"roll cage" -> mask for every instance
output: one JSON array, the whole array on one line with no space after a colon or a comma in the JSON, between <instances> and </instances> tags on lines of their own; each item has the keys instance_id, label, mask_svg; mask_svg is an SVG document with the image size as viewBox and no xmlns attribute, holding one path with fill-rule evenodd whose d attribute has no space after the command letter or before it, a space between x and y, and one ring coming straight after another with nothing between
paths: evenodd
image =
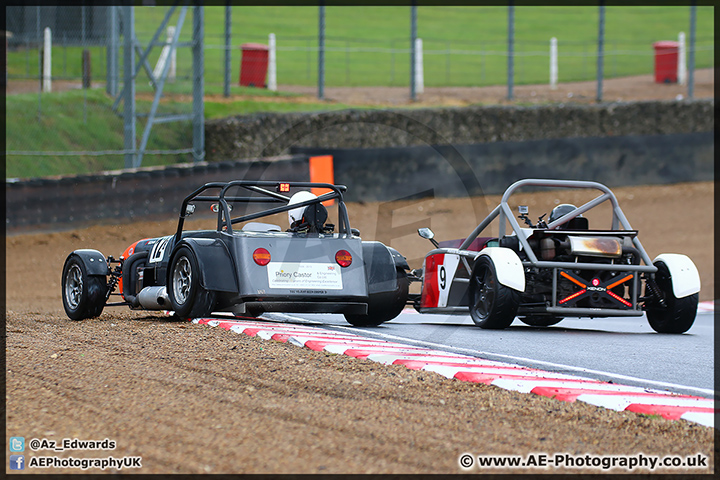
<instances>
[{"instance_id":1,"label":"roll cage","mask_svg":"<svg viewBox=\"0 0 720 480\"><path fill-rule=\"evenodd\" d=\"M637 231L633 230L621 209L615 196L609 188L600 183L587 181L532 179L525 179L513 183L504 193L500 203L469 235L458 248L457 252L460 256L475 259L479 253L466 250L484 229L488 227L495 219L499 219L498 239L502 239L506 234L506 221L509 223L528 259L522 261L524 268L547 269L552 270L552 305L547 308L547 312L559 314L587 314L594 309L558 307L557 302L557 288L559 272L563 269L624 272L635 272L647 275L658 271L637 237ZM600 230L578 231L564 230L563 233L582 235L622 235L631 237L633 245L637 250L644 265L634 264L568 262L539 260L527 239L535 232L554 232L561 226L581 214L606 201L610 201L612 206L612 217L611 230ZM508 203L508 199L519 188L528 186L587 189L594 189L602 192L599 196L569 212L542 228L521 228ZM625 310L611 310L618 315L633 314L638 308L638 276L633 275L633 284L632 306L629 312Z\"/></svg>"},{"instance_id":2,"label":"roll cage","mask_svg":"<svg viewBox=\"0 0 720 480\"><path fill-rule=\"evenodd\" d=\"M345 235L352 236L347 210L343 198L343 193L347 190L346 186L323 183L303 182L290 182L238 180L229 182L215 182L207 183L187 196L182 202L175 239L176 245L181 239L185 219L194 212L194 208L189 208L192 202L200 202L217 203L217 230L233 235L233 225L286 211L335 199L338 200L339 233ZM234 218L231 217L228 202L265 203L271 204L284 203L284 205L245 215ZM289 192L290 188L322 188L332 190L313 199L289 205L290 197L279 192ZM228 196L228 190L234 187L239 187L260 196ZM220 190L216 195L208 195L207 191ZM268 187L275 187L276 191L269 190Z\"/></svg>"}]
</instances>

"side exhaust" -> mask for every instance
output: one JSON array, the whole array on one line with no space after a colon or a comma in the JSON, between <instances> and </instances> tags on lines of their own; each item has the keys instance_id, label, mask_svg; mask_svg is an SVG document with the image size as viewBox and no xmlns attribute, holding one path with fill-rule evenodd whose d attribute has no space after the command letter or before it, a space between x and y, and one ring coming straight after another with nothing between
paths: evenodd
<instances>
[{"instance_id":1,"label":"side exhaust","mask_svg":"<svg viewBox=\"0 0 720 480\"><path fill-rule=\"evenodd\" d=\"M137 300L142 307L149 310L161 310L170 308L170 301L168 296L166 287L162 286L150 286L142 289L137 296Z\"/></svg>"}]
</instances>

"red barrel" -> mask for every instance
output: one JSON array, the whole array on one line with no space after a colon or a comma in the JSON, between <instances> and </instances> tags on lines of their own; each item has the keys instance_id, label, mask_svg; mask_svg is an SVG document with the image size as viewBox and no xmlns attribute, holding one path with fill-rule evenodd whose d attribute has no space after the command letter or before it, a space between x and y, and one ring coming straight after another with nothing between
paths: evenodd
<instances>
[{"instance_id":1,"label":"red barrel","mask_svg":"<svg viewBox=\"0 0 720 480\"><path fill-rule=\"evenodd\" d=\"M240 76L239 82L241 86L249 86L267 88L266 79L268 63L268 52L269 48L267 45L254 43L246 43L241 45L242 54Z\"/></svg>"},{"instance_id":2,"label":"red barrel","mask_svg":"<svg viewBox=\"0 0 720 480\"><path fill-rule=\"evenodd\" d=\"M672 41L660 41L653 44L655 52L655 83L677 83L678 57L679 46L678 42Z\"/></svg>"}]
</instances>

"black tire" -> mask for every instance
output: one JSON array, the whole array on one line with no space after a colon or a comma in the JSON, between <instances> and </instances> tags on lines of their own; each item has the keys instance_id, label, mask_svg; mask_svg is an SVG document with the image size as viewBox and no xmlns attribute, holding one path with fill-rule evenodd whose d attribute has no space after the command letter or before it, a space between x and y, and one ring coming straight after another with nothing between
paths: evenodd
<instances>
[{"instance_id":1,"label":"black tire","mask_svg":"<svg viewBox=\"0 0 720 480\"><path fill-rule=\"evenodd\" d=\"M529 316L520 317L518 318L524 323L531 326L544 327L554 325L562 321L564 317L561 317L549 315L533 315Z\"/></svg>"},{"instance_id":2,"label":"black tire","mask_svg":"<svg viewBox=\"0 0 720 480\"><path fill-rule=\"evenodd\" d=\"M377 326L398 316L402 311L406 304L409 290L409 281L405 271L397 269L397 289L393 292L379 294L370 296L368 307L368 313L364 315L343 314L345 318L351 325L359 327Z\"/></svg>"},{"instance_id":3,"label":"black tire","mask_svg":"<svg viewBox=\"0 0 720 480\"><path fill-rule=\"evenodd\" d=\"M498 283L494 262L487 256L481 256L474 268L470 284L470 310L471 318L478 327L485 329L503 329L511 325L516 315L520 301L520 292Z\"/></svg>"},{"instance_id":4,"label":"black tire","mask_svg":"<svg viewBox=\"0 0 720 480\"><path fill-rule=\"evenodd\" d=\"M77 255L72 255L66 260L62 274L62 290L63 304L66 314L73 320L80 320L97 317L101 314L106 302L108 286L106 275L89 275L84 263Z\"/></svg>"},{"instance_id":5,"label":"black tire","mask_svg":"<svg viewBox=\"0 0 720 480\"><path fill-rule=\"evenodd\" d=\"M168 280L168 295L175 314L182 319L189 319L208 316L212 312L216 302L216 293L205 289L200 284L200 272L195 254L187 247L181 246L174 255L170 265Z\"/></svg>"},{"instance_id":6,"label":"black tire","mask_svg":"<svg viewBox=\"0 0 720 480\"><path fill-rule=\"evenodd\" d=\"M679 334L688 331L693 324L696 316L699 298L698 293L682 298L676 298L673 292L671 275L665 262L659 261L654 264L659 270L655 273L655 282L666 302L664 307L655 299L651 300L646 309L646 314L650 325L657 333L668 333Z\"/></svg>"}]
</instances>

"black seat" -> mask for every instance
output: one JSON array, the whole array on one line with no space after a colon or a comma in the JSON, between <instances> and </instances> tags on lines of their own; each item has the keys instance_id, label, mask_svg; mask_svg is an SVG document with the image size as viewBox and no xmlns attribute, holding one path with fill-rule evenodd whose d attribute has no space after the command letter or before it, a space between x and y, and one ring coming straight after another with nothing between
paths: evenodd
<instances>
[{"instance_id":1,"label":"black seat","mask_svg":"<svg viewBox=\"0 0 720 480\"><path fill-rule=\"evenodd\" d=\"M568 230L588 230L589 226L588 219L584 217L579 216L569 220L566 224Z\"/></svg>"}]
</instances>

